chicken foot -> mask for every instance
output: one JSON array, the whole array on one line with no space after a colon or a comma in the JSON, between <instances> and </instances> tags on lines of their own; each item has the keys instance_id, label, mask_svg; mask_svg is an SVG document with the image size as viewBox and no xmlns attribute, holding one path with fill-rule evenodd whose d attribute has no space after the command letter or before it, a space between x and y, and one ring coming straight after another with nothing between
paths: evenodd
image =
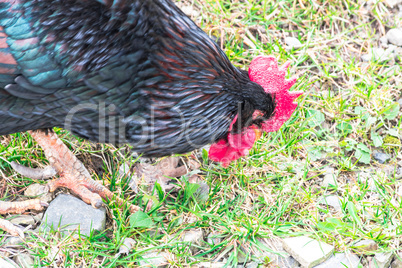
<instances>
[{"instance_id":1,"label":"chicken foot","mask_svg":"<svg viewBox=\"0 0 402 268\"><path fill-rule=\"evenodd\" d=\"M45 202L39 199L32 199L34 200L29 200L17 202L10 202L0 201L0 214L13 213L21 213L26 211L27 210L31 209L38 210L42 210L43 208L48 206L49 205ZM0 219L0 229L2 229L11 234L11 235L24 237L24 235L22 229L17 226L14 225L8 221L3 219Z\"/></svg>"},{"instance_id":2,"label":"chicken foot","mask_svg":"<svg viewBox=\"0 0 402 268\"><path fill-rule=\"evenodd\" d=\"M19 173L30 178L39 179L50 177L58 173L59 177L47 183L47 188L51 193L61 186L69 189L78 196L85 202L96 208L100 208L103 203L102 199L115 200L120 204L123 204L123 200L117 197L113 197L113 193L105 187L92 179L88 171L85 167L58 137L53 131L36 130L34 131L29 131L30 135L37 141L44 151L45 155L49 162L51 168L37 169L28 168L15 163L11 166ZM30 209L41 210L43 206L48 205L38 199L29 200L24 203L16 204L16 202L0 202L0 214L11 213L21 213ZM0 223L0 228L12 234L16 234L16 230L10 227L9 223L2 220ZM141 209L134 205L130 205L129 210L133 213Z\"/></svg>"}]
</instances>

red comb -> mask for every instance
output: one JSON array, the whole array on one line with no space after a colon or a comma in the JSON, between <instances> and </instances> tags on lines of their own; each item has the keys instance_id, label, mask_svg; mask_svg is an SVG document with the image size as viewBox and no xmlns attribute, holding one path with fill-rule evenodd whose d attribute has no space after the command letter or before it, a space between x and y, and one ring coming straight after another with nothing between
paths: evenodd
<instances>
[{"instance_id":1,"label":"red comb","mask_svg":"<svg viewBox=\"0 0 402 268\"><path fill-rule=\"evenodd\" d=\"M257 83L263 87L265 91L274 95L276 104L274 116L265 121L261 125L261 129L266 132L271 132L279 130L282 125L288 120L298 104L293 102L303 92L289 92L289 89L296 83L296 78L285 79L287 69L291 63L285 63L282 68L278 68L277 60L271 56L261 56L256 58L251 62L249 70L249 76L250 80ZM229 128L229 132L227 138L222 139L211 145L209 152L209 156L211 160L221 162L224 167L228 166L230 162L234 161L242 156L247 155L249 150L253 147L255 140L258 139L254 129L256 126L250 126L239 133L234 134L230 132L234 123L236 122L237 117L236 115ZM255 111L256 116L260 111Z\"/></svg>"},{"instance_id":2,"label":"red comb","mask_svg":"<svg viewBox=\"0 0 402 268\"><path fill-rule=\"evenodd\" d=\"M293 92L289 92L289 89L296 83L296 78L285 79L286 72L290 64L289 62L286 63L279 69L276 58L269 56L259 56L252 61L249 68L249 76L250 80L257 83L263 87L265 91L274 95L276 103L275 113L273 117L262 123L262 131L271 132L279 130L282 125L288 120L293 112L297 108L297 103L293 103L295 99L303 93L299 91Z\"/></svg>"}]
</instances>

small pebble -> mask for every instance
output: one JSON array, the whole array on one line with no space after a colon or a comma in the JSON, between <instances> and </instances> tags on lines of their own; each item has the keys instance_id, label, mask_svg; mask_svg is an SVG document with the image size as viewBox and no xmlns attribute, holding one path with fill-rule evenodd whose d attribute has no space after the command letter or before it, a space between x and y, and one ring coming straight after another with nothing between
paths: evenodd
<instances>
[{"instance_id":1,"label":"small pebble","mask_svg":"<svg viewBox=\"0 0 402 268\"><path fill-rule=\"evenodd\" d=\"M217 232L211 232L207 237L207 243L211 245L216 245L220 243L221 243L222 239L223 238L218 235L221 233Z\"/></svg>"},{"instance_id":2,"label":"small pebble","mask_svg":"<svg viewBox=\"0 0 402 268\"><path fill-rule=\"evenodd\" d=\"M13 261L9 259L4 257L4 258L0 256L0 267L3 268L18 268L18 265Z\"/></svg>"},{"instance_id":3,"label":"small pebble","mask_svg":"<svg viewBox=\"0 0 402 268\"><path fill-rule=\"evenodd\" d=\"M11 216L9 220L12 223L18 225L34 225L35 223L35 218L29 215L20 215L18 216Z\"/></svg>"},{"instance_id":4,"label":"small pebble","mask_svg":"<svg viewBox=\"0 0 402 268\"><path fill-rule=\"evenodd\" d=\"M394 259L391 264L391 268L402 268L402 252L398 252L400 253L395 253L395 255Z\"/></svg>"},{"instance_id":5,"label":"small pebble","mask_svg":"<svg viewBox=\"0 0 402 268\"><path fill-rule=\"evenodd\" d=\"M384 164L386 161L390 159L390 156L387 154L380 152L375 152L373 155L374 159L378 161L380 164Z\"/></svg>"},{"instance_id":6,"label":"small pebble","mask_svg":"<svg viewBox=\"0 0 402 268\"><path fill-rule=\"evenodd\" d=\"M362 240L353 245L353 249L356 253L360 254L369 255L374 255L374 250L375 252L378 248L378 246L375 241L371 240Z\"/></svg>"},{"instance_id":7,"label":"small pebble","mask_svg":"<svg viewBox=\"0 0 402 268\"><path fill-rule=\"evenodd\" d=\"M343 267L354 268L358 268L360 263L359 257L353 254L349 253L336 253L335 255L331 257L326 261L317 266L313 267L316 268L335 268L333 267L339 268Z\"/></svg>"},{"instance_id":8,"label":"small pebble","mask_svg":"<svg viewBox=\"0 0 402 268\"><path fill-rule=\"evenodd\" d=\"M323 242L315 240L305 236L286 238L283 241L283 245L284 249L288 252L304 267L310 268L315 266L323 262L331 256L334 250L334 247Z\"/></svg>"},{"instance_id":9,"label":"small pebble","mask_svg":"<svg viewBox=\"0 0 402 268\"><path fill-rule=\"evenodd\" d=\"M16 263L21 267L19 268L29 268L34 267L34 259L30 254L26 253L19 253L14 259Z\"/></svg>"},{"instance_id":10,"label":"small pebble","mask_svg":"<svg viewBox=\"0 0 402 268\"><path fill-rule=\"evenodd\" d=\"M198 249L199 248L195 246L197 245L200 245L204 243L203 237L203 233L202 229L195 229L193 230L185 231L180 238L180 241L189 243L190 245L190 249L193 250L193 251Z\"/></svg>"},{"instance_id":11,"label":"small pebble","mask_svg":"<svg viewBox=\"0 0 402 268\"><path fill-rule=\"evenodd\" d=\"M252 262L248 263L245 267L248 268L257 268L259 264L257 263L259 262Z\"/></svg>"},{"instance_id":12,"label":"small pebble","mask_svg":"<svg viewBox=\"0 0 402 268\"><path fill-rule=\"evenodd\" d=\"M336 186L337 184L337 176L334 174L326 174L324 177L323 182L321 184L322 187Z\"/></svg>"},{"instance_id":13,"label":"small pebble","mask_svg":"<svg viewBox=\"0 0 402 268\"><path fill-rule=\"evenodd\" d=\"M333 207L336 211L341 211L341 201L339 197L335 195L331 195L329 196L323 197L319 202L319 204L326 205Z\"/></svg>"},{"instance_id":14,"label":"small pebble","mask_svg":"<svg viewBox=\"0 0 402 268\"><path fill-rule=\"evenodd\" d=\"M387 39L389 42L389 43L393 44L397 46L402 46L402 28L396 28L389 30L386 35Z\"/></svg>"},{"instance_id":15,"label":"small pebble","mask_svg":"<svg viewBox=\"0 0 402 268\"><path fill-rule=\"evenodd\" d=\"M388 47L388 40L386 36L382 36L380 39L381 44L385 47Z\"/></svg>"},{"instance_id":16,"label":"small pebble","mask_svg":"<svg viewBox=\"0 0 402 268\"><path fill-rule=\"evenodd\" d=\"M24 241L18 236L12 236L8 238L7 238L5 242L5 246L8 247L22 247L24 245ZM0 266L1 268L1 264Z\"/></svg>"},{"instance_id":17,"label":"small pebble","mask_svg":"<svg viewBox=\"0 0 402 268\"><path fill-rule=\"evenodd\" d=\"M394 56L393 55L394 48L389 48L386 50L385 50L382 48L372 48L369 52L368 54L364 54L361 58L363 62L374 61L383 62L389 60L393 60Z\"/></svg>"},{"instance_id":18,"label":"small pebble","mask_svg":"<svg viewBox=\"0 0 402 268\"><path fill-rule=\"evenodd\" d=\"M169 257L167 253L163 252L159 252L154 250L155 251L150 251L143 254L142 254L140 262L139 260L139 265L145 267L168 267L166 266L170 263L168 261Z\"/></svg>"},{"instance_id":19,"label":"small pebble","mask_svg":"<svg viewBox=\"0 0 402 268\"><path fill-rule=\"evenodd\" d=\"M374 267L383 268L388 268L392 260L393 255L392 252L388 252L386 253L376 253L372 261L373 261L375 265Z\"/></svg>"},{"instance_id":20,"label":"small pebble","mask_svg":"<svg viewBox=\"0 0 402 268\"><path fill-rule=\"evenodd\" d=\"M297 38L293 37L285 37L285 42L287 46L288 46L290 50L291 49L295 48L295 49L299 48L303 46L299 40Z\"/></svg>"},{"instance_id":21,"label":"small pebble","mask_svg":"<svg viewBox=\"0 0 402 268\"><path fill-rule=\"evenodd\" d=\"M24 193L25 196L30 197L34 197L34 198L38 197L43 201L47 203L51 202L53 199L53 195L51 192L50 194L47 187L48 186L36 183L34 184L32 184L27 187Z\"/></svg>"}]
</instances>

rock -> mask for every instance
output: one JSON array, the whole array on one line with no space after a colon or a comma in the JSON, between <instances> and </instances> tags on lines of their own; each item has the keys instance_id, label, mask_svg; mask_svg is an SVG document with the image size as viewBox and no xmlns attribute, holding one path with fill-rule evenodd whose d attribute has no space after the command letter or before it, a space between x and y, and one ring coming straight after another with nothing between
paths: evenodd
<instances>
[{"instance_id":1,"label":"rock","mask_svg":"<svg viewBox=\"0 0 402 268\"><path fill-rule=\"evenodd\" d=\"M388 42L397 46L402 46L402 28L395 28L390 30L389 30L386 35Z\"/></svg>"},{"instance_id":2,"label":"rock","mask_svg":"<svg viewBox=\"0 0 402 268\"><path fill-rule=\"evenodd\" d=\"M402 252L400 252L395 254L395 257L391 264L391 268L402 268Z\"/></svg>"},{"instance_id":3,"label":"rock","mask_svg":"<svg viewBox=\"0 0 402 268\"><path fill-rule=\"evenodd\" d=\"M332 185L335 186L337 185L337 177L334 173L332 174L325 174L324 177L323 182L321 184L322 187L328 187Z\"/></svg>"},{"instance_id":4,"label":"rock","mask_svg":"<svg viewBox=\"0 0 402 268\"><path fill-rule=\"evenodd\" d=\"M194 266L191 267L200 268L222 268L226 266L228 264L225 262L201 262L199 263Z\"/></svg>"},{"instance_id":5,"label":"rock","mask_svg":"<svg viewBox=\"0 0 402 268\"><path fill-rule=\"evenodd\" d=\"M211 232L207 237L207 243L211 245L216 245L220 243L221 243L222 239L223 238L218 235L221 233L217 232Z\"/></svg>"},{"instance_id":6,"label":"rock","mask_svg":"<svg viewBox=\"0 0 402 268\"><path fill-rule=\"evenodd\" d=\"M401 98L396 102L398 102L401 107L402 105L402 98Z\"/></svg>"},{"instance_id":7,"label":"rock","mask_svg":"<svg viewBox=\"0 0 402 268\"><path fill-rule=\"evenodd\" d=\"M34 259L30 254L26 253L20 253L14 258L15 262L19 265L20 268L29 268L34 267Z\"/></svg>"},{"instance_id":8,"label":"rock","mask_svg":"<svg viewBox=\"0 0 402 268\"><path fill-rule=\"evenodd\" d=\"M257 262L252 262L248 263L245 267L248 268L257 268L259 263Z\"/></svg>"},{"instance_id":9,"label":"rock","mask_svg":"<svg viewBox=\"0 0 402 268\"><path fill-rule=\"evenodd\" d=\"M286 44L290 50L294 48L296 49L301 47L303 46L299 40L297 38L293 37L285 37L285 39L284 40Z\"/></svg>"},{"instance_id":10,"label":"rock","mask_svg":"<svg viewBox=\"0 0 402 268\"><path fill-rule=\"evenodd\" d=\"M120 256L122 254L128 254L133 247L136 243L136 241L134 239L130 238L125 238L122 245L119 248L119 252L114 256L116 257Z\"/></svg>"},{"instance_id":11,"label":"rock","mask_svg":"<svg viewBox=\"0 0 402 268\"><path fill-rule=\"evenodd\" d=\"M127 163L123 163L125 164L120 165L118 172L118 174L117 174L120 179L127 178L128 184L131 189L136 193L138 193L138 188L137 183L136 176L132 176L131 172L130 171L130 167Z\"/></svg>"},{"instance_id":12,"label":"rock","mask_svg":"<svg viewBox=\"0 0 402 268\"><path fill-rule=\"evenodd\" d=\"M18 236L12 236L8 238L7 238L5 242L5 246L8 247L23 247L24 243L24 241ZM1 268L1 264L0 266Z\"/></svg>"},{"instance_id":13,"label":"rock","mask_svg":"<svg viewBox=\"0 0 402 268\"><path fill-rule=\"evenodd\" d=\"M349 253L337 253L324 262L314 267L315 268L342 268L346 267L351 268L358 268L360 264L360 262L359 257L353 254Z\"/></svg>"},{"instance_id":14,"label":"rock","mask_svg":"<svg viewBox=\"0 0 402 268\"><path fill-rule=\"evenodd\" d=\"M374 255L374 250L375 252L378 248L378 246L375 241L371 240L362 240L353 245L353 249L356 253L361 254L370 255Z\"/></svg>"},{"instance_id":15,"label":"rock","mask_svg":"<svg viewBox=\"0 0 402 268\"><path fill-rule=\"evenodd\" d=\"M269 264L273 267L296 268L300 266L298 262L288 253L284 251L281 241L277 239L273 238L268 239L265 238L258 241L271 250L272 251L266 251L256 248L254 251L255 256L263 262L268 258L269 260Z\"/></svg>"},{"instance_id":16,"label":"rock","mask_svg":"<svg viewBox=\"0 0 402 268\"><path fill-rule=\"evenodd\" d=\"M167 267L169 263L169 261L168 263L169 256L167 253L163 252L154 251L150 251L145 253L140 257L142 258L139 262L139 266L148 267Z\"/></svg>"},{"instance_id":17,"label":"rock","mask_svg":"<svg viewBox=\"0 0 402 268\"><path fill-rule=\"evenodd\" d=\"M17 264L13 261L7 258L4 258L0 256L0 267L3 268L19 268Z\"/></svg>"},{"instance_id":18,"label":"rock","mask_svg":"<svg viewBox=\"0 0 402 268\"><path fill-rule=\"evenodd\" d=\"M390 156L387 154L380 152L375 152L373 155L374 159L378 161L380 164L384 164L386 161L390 159Z\"/></svg>"},{"instance_id":19,"label":"rock","mask_svg":"<svg viewBox=\"0 0 402 268\"><path fill-rule=\"evenodd\" d=\"M395 65L384 69L383 70L380 74L386 77L388 77L396 75L400 73L401 71L401 69L399 65Z\"/></svg>"},{"instance_id":20,"label":"rock","mask_svg":"<svg viewBox=\"0 0 402 268\"><path fill-rule=\"evenodd\" d=\"M244 264L248 262L250 260L251 256L250 251L245 248L242 246L240 246L237 252L237 260L239 264Z\"/></svg>"},{"instance_id":21,"label":"rock","mask_svg":"<svg viewBox=\"0 0 402 268\"><path fill-rule=\"evenodd\" d=\"M296 259L303 267L309 268L319 264L326 260L334 251L334 247L325 243L315 240L305 236L298 237L285 238L283 241L283 246L286 251L290 253L292 257Z\"/></svg>"},{"instance_id":22,"label":"rock","mask_svg":"<svg viewBox=\"0 0 402 268\"><path fill-rule=\"evenodd\" d=\"M197 229L199 230L194 229L194 230L185 231L180 238L180 241L185 242L190 244L190 249L193 251L197 250L197 247L194 245L202 245L204 242L203 237L203 233L202 229Z\"/></svg>"},{"instance_id":23,"label":"rock","mask_svg":"<svg viewBox=\"0 0 402 268\"><path fill-rule=\"evenodd\" d=\"M17 216L13 216L7 219L12 223L18 225L34 225L35 223L35 218L29 215L19 215Z\"/></svg>"},{"instance_id":24,"label":"rock","mask_svg":"<svg viewBox=\"0 0 402 268\"><path fill-rule=\"evenodd\" d=\"M43 218L43 220L39 228L43 230L48 231L51 227L54 229L60 229L63 233L68 234L68 233L79 229L80 235L90 235L91 230L102 231L105 229L106 215L106 211L104 208L96 209L77 198L70 195L60 194L50 204Z\"/></svg>"},{"instance_id":25,"label":"rock","mask_svg":"<svg viewBox=\"0 0 402 268\"><path fill-rule=\"evenodd\" d=\"M388 268L392 260L393 255L392 252L387 252L389 253L376 253L372 261L374 261L373 262L375 266L373 267L382 268Z\"/></svg>"},{"instance_id":26,"label":"rock","mask_svg":"<svg viewBox=\"0 0 402 268\"><path fill-rule=\"evenodd\" d=\"M337 211L341 211L341 201L339 197L335 195L328 195L330 196L323 197L319 202L319 204L331 206Z\"/></svg>"},{"instance_id":27,"label":"rock","mask_svg":"<svg viewBox=\"0 0 402 268\"><path fill-rule=\"evenodd\" d=\"M208 200L209 196L209 192L210 188L209 188L208 184L207 184L203 182L200 182L198 183L199 187L194 194L194 196L196 200L199 204L203 204Z\"/></svg>"},{"instance_id":28,"label":"rock","mask_svg":"<svg viewBox=\"0 0 402 268\"><path fill-rule=\"evenodd\" d=\"M36 183L34 184L32 184L27 187L24 193L25 196L34 198L38 197L43 201L48 203L52 201L53 199L53 195L51 192L50 194L47 187L48 186Z\"/></svg>"},{"instance_id":29,"label":"rock","mask_svg":"<svg viewBox=\"0 0 402 268\"><path fill-rule=\"evenodd\" d=\"M397 6L402 3L402 0L385 0L384 2L388 7L393 8Z\"/></svg>"},{"instance_id":30,"label":"rock","mask_svg":"<svg viewBox=\"0 0 402 268\"><path fill-rule=\"evenodd\" d=\"M380 39L381 44L385 47L388 47L388 40L386 36L382 36Z\"/></svg>"},{"instance_id":31,"label":"rock","mask_svg":"<svg viewBox=\"0 0 402 268\"><path fill-rule=\"evenodd\" d=\"M363 61L367 62L370 61L374 61L383 62L389 60L393 60L394 56L393 55L394 48L389 48L386 50L385 50L382 48L372 48L372 49L369 54L365 54L361 57Z\"/></svg>"},{"instance_id":32,"label":"rock","mask_svg":"<svg viewBox=\"0 0 402 268\"><path fill-rule=\"evenodd\" d=\"M40 222L42 220L44 213L40 212L42 213L39 213L31 216L34 218L35 222Z\"/></svg>"}]
</instances>

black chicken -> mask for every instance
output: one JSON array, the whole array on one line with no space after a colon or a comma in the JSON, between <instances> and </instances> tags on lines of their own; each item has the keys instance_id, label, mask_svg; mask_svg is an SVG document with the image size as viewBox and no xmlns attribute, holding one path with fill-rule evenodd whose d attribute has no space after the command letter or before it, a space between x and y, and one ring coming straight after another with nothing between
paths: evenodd
<instances>
[{"instance_id":1,"label":"black chicken","mask_svg":"<svg viewBox=\"0 0 402 268\"><path fill-rule=\"evenodd\" d=\"M262 131L275 131L290 117L296 106L293 101L301 93L288 93L295 80L284 80L286 68L278 69L276 61L273 57L260 57L254 60L248 72L234 67L220 48L178 8L169 0L0 0L0 135L30 130L31 134L42 147L52 166L60 176L48 184L50 192L61 186L69 188L87 202L98 208L102 203L101 198L111 198L112 194L109 190L93 181L85 168L51 130L54 126L64 128L79 136L93 141L117 144L131 143L137 152L147 156L159 157L176 153L184 153L214 142L210 152L211 159L221 161L225 164L247 153ZM18 213L31 208L38 209L45 204L35 199L22 204L0 202L0 213ZM17 232L2 220L0 226L11 232ZM132 205L132 212L138 208Z\"/></svg>"}]
</instances>

